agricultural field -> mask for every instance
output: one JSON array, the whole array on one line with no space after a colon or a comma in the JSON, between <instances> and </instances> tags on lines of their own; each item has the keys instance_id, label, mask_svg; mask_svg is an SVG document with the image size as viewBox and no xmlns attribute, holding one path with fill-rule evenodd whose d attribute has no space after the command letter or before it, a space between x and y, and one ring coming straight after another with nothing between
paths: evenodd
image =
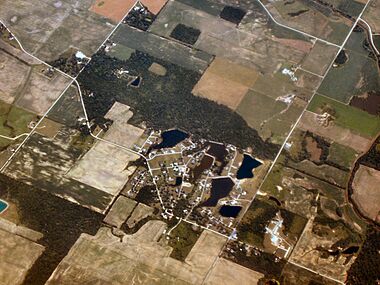
<instances>
[{"instance_id":1,"label":"agricultural field","mask_svg":"<svg viewBox=\"0 0 380 285\"><path fill-rule=\"evenodd\" d=\"M14 5L14 1L7 0L2 2L2 7L0 16L6 26L10 28L19 39L26 51L46 61L54 60L66 52L69 48L74 47L84 53L89 55L96 51L98 47L114 26L107 19L88 10L92 5L93 0L80 1L80 5L67 1L58 1L54 2L44 1L39 1L37 4L26 1L17 1L17 12L15 12Z\"/></svg>"},{"instance_id":2,"label":"agricultural field","mask_svg":"<svg viewBox=\"0 0 380 285\"><path fill-rule=\"evenodd\" d=\"M318 93L339 101L346 104L350 102L352 98L365 96L373 91L376 92L380 86L380 77L378 73L377 62L373 55L372 51L366 47L367 37L365 30L361 28L358 28L353 31L348 39L343 51L345 57L344 62L334 64L328 73L318 90Z\"/></svg>"},{"instance_id":3,"label":"agricultural field","mask_svg":"<svg viewBox=\"0 0 380 285\"><path fill-rule=\"evenodd\" d=\"M6 261L0 263L0 284L123 284L127 283L152 284L329 284L369 284L378 277L375 259L379 214L377 186L379 182L380 160L379 58L371 44L364 21L353 24L366 5L363 0L295 0L289 1L233 0L126 0L42 1L36 2L3 0L0 6L0 235L5 242L0 248ZM374 0L362 16L377 33L377 5ZM365 274L356 272L359 264L371 264Z\"/></svg>"},{"instance_id":4,"label":"agricultural field","mask_svg":"<svg viewBox=\"0 0 380 285\"><path fill-rule=\"evenodd\" d=\"M363 17L368 23L371 27L374 33L379 33L380 29L380 24L379 20L380 16L379 7L380 4L378 0L374 1L372 1L369 5L368 9L365 11Z\"/></svg>"},{"instance_id":5,"label":"agricultural field","mask_svg":"<svg viewBox=\"0 0 380 285\"><path fill-rule=\"evenodd\" d=\"M90 11L91 11L99 15L109 19L116 23L122 20L126 15L134 6L136 2L135 0L122 1L122 2L115 0L96 0L94 4L90 7ZM142 0L141 3L149 9L152 13L157 14L165 4L167 0Z\"/></svg>"},{"instance_id":6,"label":"agricultural field","mask_svg":"<svg viewBox=\"0 0 380 285\"><path fill-rule=\"evenodd\" d=\"M310 1L303 1L299 0L286 4L286 2L272 2L266 1L264 2L266 7L276 20L281 23L330 42L337 45L341 44L350 30L352 24L351 19L337 13L332 9L326 5L320 5ZM359 6L354 13L362 10L363 4L353 1L355 3ZM345 3L350 1L341 1Z\"/></svg>"},{"instance_id":7,"label":"agricultural field","mask_svg":"<svg viewBox=\"0 0 380 285\"><path fill-rule=\"evenodd\" d=\"M371 115L363 111L358 109L341 103L324 96L317 95L313 99L308 106L308 110L315 113L320 114L326 112L333 116L332 123L337 126L348 129L353 133L366 138L371 138L375 136L380 130L380 120L377 116Z\"/></svg>"},{"instance_id":8,"label":"agricultural field","mask_svg":"<svg viewBox=\"0 0 380 285\"><path fill-rule=\"evenodd\" d=\"M352 187L353 187L353 193L352 198L355 202L360 210L366 216L373 220L379 222L379 196L377 191L380 179L380 171L361 165L355 174Z\"/></svg>"},{"instance_id":9,"label":"agricultural field","mask_svg":"<svg viewBox=\"0 0 380 285\"><path fill-rule=\"evenodd\" d=\"M199 31L197 39L193 42L192 47L217 56L192 90L193 95L200 96L224 105L236 111L247 122L249 126L257 130L262 138L277 144L281 144L291 126L297 119L318 85L318 74L323 74L335 56L337 49L333 46L326 45L318 41L314 45L310 38L298 34L273 27L273 23L259 4L254 3L249 6L253 13L243 18L237 28L229 22L216 17L220 7L211 3L195 4L191 1L169 1L151 26L148 31L169 38L178 25L183 25L194 30ZM252 30L249 20L252 15L260 19ZM250 80L240 77L232 77L229 73L239 74L243 71ZM183 11L177 14L173 11ZM241 78L244 82L236 79ZM227 61L220 58L227 58Z\"/></svg>"}]
</instances>

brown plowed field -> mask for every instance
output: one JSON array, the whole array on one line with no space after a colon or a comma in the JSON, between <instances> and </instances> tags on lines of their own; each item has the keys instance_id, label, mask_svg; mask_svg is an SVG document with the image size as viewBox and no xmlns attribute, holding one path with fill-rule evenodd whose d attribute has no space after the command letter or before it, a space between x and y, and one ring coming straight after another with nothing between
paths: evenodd
<instances>
[{"instance_id":1,"label":"brown plowed field","mask_svg":"<svg viewBox=\"0 0 380 285\"><path fill-rule=\"evenodd\" d=\"M91 5L90 11L94 12L111 20L115 22L121 21L126 14L134 5L136 1L134 0L96 0L92 7ZM165 4L167 0L143 0L141 1L152 13L157 14Z\"/></svg>"}]
</instances>

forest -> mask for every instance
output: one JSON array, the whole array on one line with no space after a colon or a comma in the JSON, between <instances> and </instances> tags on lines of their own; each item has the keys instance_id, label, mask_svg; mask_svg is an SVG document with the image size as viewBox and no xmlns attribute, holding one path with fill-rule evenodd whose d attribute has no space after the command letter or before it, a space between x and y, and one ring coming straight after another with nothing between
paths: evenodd
<instances>
[{"instance_id":1,"label":"forest","mask_svg":"<svg viewBox=\"0 0 380 285\"><path fill-rule=\"evenodd\" d=\"M194 96L191 92L194 86L200 78L201 74L153 57L147 54L137 51L126 61L108 56L103 50L92 57L92 60L78 78L84 95L84 101L90 120L103 117L111 107L115 101L129 105L134 113L130 123L135 125L146 124L148 128L163 130L174 128L179 128L191 134L196 138L202 138L232 144L242 148L252 147L255 156L266 159L272 159L279 150L280 146L262 140L255 129L250 128L240 115L226 107L204 98ZM117 76L119 71L128 71L128 76L140 76L142 81L138 88L129 86L127 81L121 76ZM164 66L167 71L165 76L156 75L148 70L154 62Z\"/></svg>"}]
</instances>

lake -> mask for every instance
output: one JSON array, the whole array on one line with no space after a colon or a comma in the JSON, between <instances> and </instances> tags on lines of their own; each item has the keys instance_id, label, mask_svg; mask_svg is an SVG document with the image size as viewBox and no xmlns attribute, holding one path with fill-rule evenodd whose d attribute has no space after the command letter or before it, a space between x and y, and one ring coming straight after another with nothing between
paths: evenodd
<instances>
[{"instance_id":1,"label":"lake","mask_svg":"<svg viewBox=\"0 0 380 285\"><path fill-rule=\"evenodd\" d=\"M182 141L189 137L190 136L186 133L182 131L178 130L175 129L175 130L164 131L161 135L162 139L162 142L155 146L154 147L155 149L170 148L171 148L175 146Z\"/></svg>"},{"instance_id":2,"label":"lake","mask_svg":"<svg viewBox=\"0 0 380 285\"><path fill-rule=\"evenodd\" d=\"M253 173L253 169L256 168L262 164L262 163L255 159L250 156L251 155L244 154L244 156L242 164L238 170L237 173L237 179L241 179L250 178L254 177Z\"/></svg>"},{"instance_id":3,"label":"lake","mask_svg":"<svg viewBox=\"0 0 380 285\"><path fill-rule=\"evenodd\" d=\"M240 212L242 208L241 206L236 206L224 205L220 208L219 213L224 217L231 217L236 218Z\"/></svg>"},{"instance_id":4,"label":"lake","mask_svg":"<svg viewBox=\"0 0 380 285\"><path fill-rule=\"evenodd\" d=\"M211 207L215 207L220 199L227 197L233 188L234 184L234 182L229 178L216 178L212 180L211 193L209 198L202 204L199 206Z\"/></svg>"}]
</instances>

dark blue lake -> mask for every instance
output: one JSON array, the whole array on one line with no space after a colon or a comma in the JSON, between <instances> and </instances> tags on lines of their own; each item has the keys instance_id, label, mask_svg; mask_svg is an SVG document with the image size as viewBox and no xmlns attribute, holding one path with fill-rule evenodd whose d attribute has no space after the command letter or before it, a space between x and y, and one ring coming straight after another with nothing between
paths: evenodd
<instances>
[{"instance_id":1,"label":"dark blue lake","mask_svg":"<svg viewBox=\"0 0 380 285\"><path fill-rule=\"evenodd\" d=\"M202 204L199 206L211 207L215 207L220 199L227 197L233 188L234 184L234 182L229 178L217 178L212 180L210 197Z\"/></svg>"},{"instance_id":2,"label":"dark blue lake","mask_svg":"<svg viewBox=\"0 0 380 285\"><path fill-rule=\"evenodd\" d=\"M155 149L170 148L174 147L175 146L182 141L189 137L190 136L186 133L179 130L168 130L170 131L166 131L161 134L162 140L162 142L154 147Z\"/></svg>"},{"instance_id":3,"label":"dark blue lake","mask_svg":"<svg viewBox=\"0 0 380 285\"><path fill-rule=\"evenodd\" d=\"M224 205L220 208L219 213L224 217L232 217L236 218L240 212L242 208L241 206L236 206Z\"/></svg>"},{"instance_id":4,"label":"dark blue lake","mask_svg":"<svg viewBox=\"0 0 380 285\"><path fill-rule=\"evenodd\" d=\"M237 173L237 179L241 179L250 178L254 177L253 173L253 169L256 168L262 164L262 163L255 159L250 156L251 155L244 154L244 156L242 164L238 170Z\"/></svg>"}]
</instances>

